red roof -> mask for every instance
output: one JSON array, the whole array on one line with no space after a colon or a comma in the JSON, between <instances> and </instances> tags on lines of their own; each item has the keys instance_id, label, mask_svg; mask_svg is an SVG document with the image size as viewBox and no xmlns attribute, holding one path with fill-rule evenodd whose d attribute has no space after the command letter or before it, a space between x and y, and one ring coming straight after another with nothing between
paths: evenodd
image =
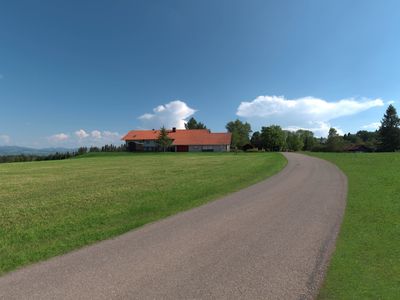
<instances>
[{"instance_id":1,"label":"red roof","mask_svg":"<svg viewBox=\"0 0 400 300\"><path fill-rule=\"evenodd\" d=\"M179 129L174 132L172 131L168 131L168 135L173 141L172 145L229 145L231 142L231 133L211 133L206 129L180 130ZM130 130L121 140L130 141L155 140L159 138L160 130Z\"/></svg>"}]
</instances>

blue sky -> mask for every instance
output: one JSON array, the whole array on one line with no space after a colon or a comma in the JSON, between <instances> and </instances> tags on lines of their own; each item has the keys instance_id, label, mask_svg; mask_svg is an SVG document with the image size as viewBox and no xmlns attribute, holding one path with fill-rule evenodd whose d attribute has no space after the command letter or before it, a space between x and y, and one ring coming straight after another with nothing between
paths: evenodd
<instances>
[{"instance_id":1,"label":"blue sky","mask_svg":"<svg viewBox=\"0 0 400 300\"><path fill-rule=\"evenodd\" d=\"M400 90L400 1L222 1L52 1L15 1L0 2L0 144L32 146L36 147L89 145L116 141L130 129L180 125L192 115L214 131L224 131L227 122L238 117L251 123L254 131L263 125L278 124L285 128L310 128L318 135L324 135L330 125L339 128L342 132L357 131L379 121L390 101L399 108Z\"/></svg>"}]
</instances>

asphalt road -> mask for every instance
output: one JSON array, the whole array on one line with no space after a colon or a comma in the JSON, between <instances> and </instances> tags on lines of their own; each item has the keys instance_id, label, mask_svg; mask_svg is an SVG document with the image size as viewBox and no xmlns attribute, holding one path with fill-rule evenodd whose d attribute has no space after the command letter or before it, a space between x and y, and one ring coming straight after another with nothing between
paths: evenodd
<instances>
[{"instance_id":1,"label":"asphalt road","mask_svg":"<svg viewBox=\"0 0 400 300\"><path fill-rule=\"evenodd\" d=\"M323 279L324 273L337 236L345 206L347 187L346 177L334 165L319 159L287 152L288 164L283 171L267 180L208 204L143 227L113 239L101 242L53 259L18 270L0 277L0 299L6 299L305 299L314 298Z\"/></svg>"}]
</instances>

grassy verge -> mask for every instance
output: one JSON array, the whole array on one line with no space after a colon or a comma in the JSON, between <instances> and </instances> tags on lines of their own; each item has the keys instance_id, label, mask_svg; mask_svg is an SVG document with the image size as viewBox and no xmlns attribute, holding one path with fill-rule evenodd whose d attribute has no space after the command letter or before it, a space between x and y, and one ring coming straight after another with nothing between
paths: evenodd
<instances>
[{"instance_id":1,"label":"grassy verge","mask_svg":"<svg viewBox=\"0 0 400 300\"><path fill-rule=\"evenodd\" d=\"M349 190L347 207L336 249L331 261L326 280L320 294L319 299L400 299L400 153L349 154L345 153L309 153L313 155L331 161L340 167L348 177L349 183Z\"/></svg>"},{"instance_id":2,"label":"grassy verge","mask_svg":"<svg viewBox=\"0 0 400 300\"><path fill-rule=\"evenodd\" d=\"M0 274L30 263L45 259L91 243L117 235L142 225L199 205L223 195L243 188L274 174L283 168L286 162L282 155L274 153L224 154L211 153L185 154L164 153L160 154L131 154L115 153L105 154L101 153L71 160L4 164L0 164Z\"/></svg>"}]
</instances>

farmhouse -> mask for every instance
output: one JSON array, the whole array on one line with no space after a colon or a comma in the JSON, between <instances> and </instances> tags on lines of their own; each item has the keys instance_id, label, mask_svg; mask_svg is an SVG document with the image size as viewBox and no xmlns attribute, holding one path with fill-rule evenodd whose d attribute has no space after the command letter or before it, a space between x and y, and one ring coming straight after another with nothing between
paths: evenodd
<instances>
[{"instance_id":1,"label":"farmhouse","mask_svg":"<svg viewBox=\"0 0 400 300\"><path fill-rule=\"evenodd\" d=\"M169 147L168 151L177 152L222 152L230 151L231 133L212 133L206 129L200 129L182 130L174 128L168 131L168 136L172 141L171 147ZM160 134L160 130L131 130L122 138L126 143L129 151L159 151L161 147L156 143Z\"/></svg>"}]
</instances>

